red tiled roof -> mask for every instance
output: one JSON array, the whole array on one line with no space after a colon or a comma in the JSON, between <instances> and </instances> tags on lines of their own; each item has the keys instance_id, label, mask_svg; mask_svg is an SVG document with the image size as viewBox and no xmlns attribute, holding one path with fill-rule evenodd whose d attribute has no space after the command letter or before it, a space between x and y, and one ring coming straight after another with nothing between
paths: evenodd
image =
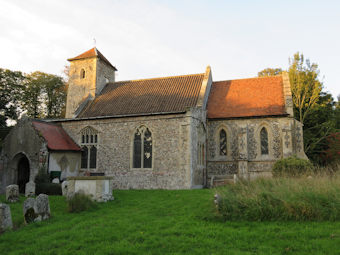
<instances>
[{"instance_id":1,"label":"red tiled roof","mask_svg":"<svg viewBox=\"0 0 340 255\"><path fill-rule=\"evenodd\" d=\"M34 127L44 138L46 140L48 149L52 150L63 151L80 151L81 149L70 137L61 126L54 124L48 123L41 121L36 121L32 121Z\"/></svg>"},{"instance_id":2,"label":"red tiled roof","mask_svg":"<svg viewBox=\"0 0 340 255\"><path fill-rule=\"evenodd\" d=\"M117 71L116 67L113 66L104 56L98 49L94 47L94 48L91 49L73 58L69 58L68 61L72 61L77 60L90 58L97 57L104 61L106 63Z\"/></svg>"},{"instance_id":3,"label":"red tiled roof","mask_svg":"<svg viewBox=\"0 0 340 255\"><path fill-rule=\"evenodd\" d=\"M78 118L103 116L132 115L158 113L185 112L188 108L196 106L204 76L204 74L187 75L168 77L118 82L107 84L99 96L95 97L94 101L79 114Z\"/></svg>"},{"instance_id":4,"label":"red tiled roof","mask_svg":"<svg viewBox=\"0 0 340 255\"><path fill-rule=\"evenodd\" d=\"M265 77L234 80L213 82L207 106L208 118L225 118L248 117L263 116L286 115L284 100L282 76L273 76L269 77Z\"/></svg>"}]
</instances>

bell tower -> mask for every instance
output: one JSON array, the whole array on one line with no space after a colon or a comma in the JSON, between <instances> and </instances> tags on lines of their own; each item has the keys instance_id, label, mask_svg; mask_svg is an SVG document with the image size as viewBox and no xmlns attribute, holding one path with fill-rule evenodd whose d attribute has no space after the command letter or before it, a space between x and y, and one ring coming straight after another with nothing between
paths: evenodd
<instances>
[{"instance_id":1,"label":"bell tower","mask_svg":"<svg viewBox=\"0 0 340 255\"><path fill-rule=\"evenodd\" d=\"M65 118L75 118L81 111L84 106L91 101L98 95L99 95L107 83L115 82L115 72L117 69L101 54L97 48L93 48L76 57L68 59L70 63L69 78L69 85L67 94L66 111Z\"/></svg>"}]
</instances>

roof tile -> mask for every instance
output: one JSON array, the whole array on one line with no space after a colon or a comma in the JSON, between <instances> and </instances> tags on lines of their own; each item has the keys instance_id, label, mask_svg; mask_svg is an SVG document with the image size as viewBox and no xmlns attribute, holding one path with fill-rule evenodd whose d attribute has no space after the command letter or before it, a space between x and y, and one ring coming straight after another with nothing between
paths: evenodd
<instances>
[{"instance_id":1,"label":"roof tile","mask_svg":"<svg viewBox=\"0 0 340 255\"><path fill-rule=\"evenodd\" d=\"M204 74L195 74L189 75L168 77L118 82L107 84L100 95L96 97L92 103L79 114L78 118L88 117L105 116L130 115L140 114L163 113L186 111L187 108L196 106L204 76Z\"/></svg>"},{"instance_id":2,"label":"roof tile","mask_svg":"<svg viewBox=\"0 0 340 255\"><path fill-rule=\"evenodd\" d=\"M48 123L47 123L43 121L39 121L33 120L32 122L35 129L41 133L41 134L47 142L47 145L48 149L52 150L63 151L80 151L81 149L72 139L65 131L62 127L56 124Z\"/></svg>"},{"instance_id":3,"label":"roof tile","mask_svg":"<svg viewBox=\"0 0 340 255\"><path fill-rule=\"evenodd\" d=\"M208 118L227 118L248 117L263 116L286 115L283 92L283 85L282 76L273 76L269 77L265 77L223 81L213 82L207 106Z\"/></svg>"}]
</instances>

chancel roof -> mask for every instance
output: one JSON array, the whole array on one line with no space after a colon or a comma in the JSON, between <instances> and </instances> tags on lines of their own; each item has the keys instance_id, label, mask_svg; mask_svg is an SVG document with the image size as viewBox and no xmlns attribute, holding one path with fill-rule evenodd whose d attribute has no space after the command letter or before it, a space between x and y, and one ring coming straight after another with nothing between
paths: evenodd
<instances>
[{"instance_id":1,"label":"chancel roof","mask_svg":"<svg viewBox=\"0 0 340 255\"><path fill-rule=\"evenodd\" d=\"M265 116L287 115L285 108L283 89L283 83L282 76L272 76L270 77L265 77L245 79L220 81L216 82L213 82L207 106L208 118L212 119L225 118L252 117Z\"/></svg>"},{"instance_id":2,"label":"chancel roof","mask_svg":"<svg viewBox=\"0 0 340 255\"><path fill-rule=\"evenodd\" d=\"M82 118L97 117L101 116L138 115L158 113L167 113L184 112L191 107L195 107L200 94L203 79L205 74L197 74L147 79L115 82L107 84L102 91L77 117Z\"/></svg>"},{"instance_id":3,"label":"chancel roof","mask_svg":"<svg viewBox=\"0 0 340 255\"><path fill-rule=\"evenodd\" d=\"M61 151L81 151L81 149L72 139L65 131L61 126L57 124L47 123L43 121L39 121L33 120L32 123L34 128L40 133L47 143L47 145L48 149L52 150Z\"/></svg>"}]
</instances>

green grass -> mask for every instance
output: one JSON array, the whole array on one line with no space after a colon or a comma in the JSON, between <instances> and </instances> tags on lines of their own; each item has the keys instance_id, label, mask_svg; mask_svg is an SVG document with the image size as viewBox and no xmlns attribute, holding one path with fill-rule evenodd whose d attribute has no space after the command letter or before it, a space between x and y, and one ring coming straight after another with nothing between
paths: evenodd
<instances>
[{"instance_id":1,"label":"green grass","mask_svg":"<svg viewBox=\"0 0 340 255\"><path fill-rule=\"evenodd\" d=\"M340 220L340 177L318 176L314 176L311 178L284 178L260 179L250 182L239 182L234 185L229 185L222 188L218 191L221 197L219 204L219 212L223 215L226 220L246 220L259 221L272 220L321 221L327 220L332 221Z\"/></svg>"},{"instance_id":2,"label":"green grass","mask_svg":"<svg viewBox=\"0 0 340 255\"><path fill-rule=\"evenodd\" d=\"M78 213L68 213L65 198L56 196L50 196L50 202L52 217L49 221L22 226L22 204L12 204L11 209L14 220L19 228L14 231L7 232L0 236L0 254L340 254L340 222L251 222L247 221L231 222L224 222L221 217L216 214L213 202L214 190L186 190L182 191L148 190L141 191L131 190L127 191L114 191L115 200L105 204L100 204L96 210ZM0 200L4 201L1 195Z\"/></svg>"}]
</instances>

